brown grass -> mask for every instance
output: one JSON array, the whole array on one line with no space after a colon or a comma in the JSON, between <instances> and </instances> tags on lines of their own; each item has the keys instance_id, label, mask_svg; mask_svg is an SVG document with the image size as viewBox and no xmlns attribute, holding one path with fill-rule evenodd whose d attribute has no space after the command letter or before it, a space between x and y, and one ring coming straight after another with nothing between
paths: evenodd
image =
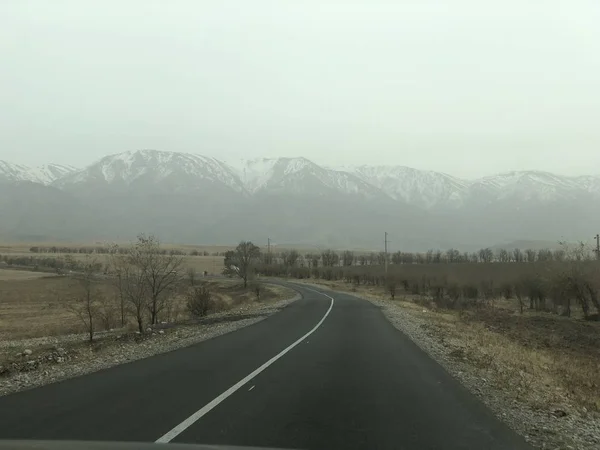
<instances>
[{"instance_id":1,"label":"brown grass","mask_svg":"<svg viewBox=\"0 0 600 450\"><path fill-rule=\"evenodd\" d=\"M67 277L49 276L35 272L17 271L0 271L0 275L6 272L19 272L23 274L22 278L7 279L5 275L0 282L0 339L3 340L56 335L81 332L81 325L74 315L65 308L65 300L79 293L80 285L74 280ZM108 285L101 285L100 289L106 295L115 295L112 287Z\"/></svg>"},{"instance_id":2,"label":"brown grass","mask_svg":"<svg viewBox=\"0 0 600 450\"><path fill-rule=\"evenodd\" d=\"M224 258L221 256L184 256L184 266L187 268L192 268L199 273L206 271L210 274L220 274L224 267ZM18 251L20 252L14 251L9 253L12 256L29 256L41 258L57 258L67 255L56 253L57 254L49 253L37 254L28 252ZM108 264L108 255L103 254L93 255L101 264ZM87 255L77 253L68 254L76 261L83 261Z\"/></svg>"},{"instance_id":3,"label":"brown grass","mask_svg":"<svg viewBox=\"0 0 600 450\"><path fill-rule=\"evenodd\" d=\"M71 311L66 308L65 300L82 293L80 284L75 280L66 276L57 276L21 270L0 270L0 340L13 340L85 332L83 326ZM240 279L199 279L208 282L213 295L224 310L243 304L257 301L255 292L252 288L244 289ZM162 320L177 322L188 318L184 295L178 295L173 300L168 310L164 311ZM267 302L293 296L292 290L274 285L263 285L259 302ZM115 302L118 296L116 290L107 280L97 285L100 295Z\"/></svg>"},{"instance_id":4,"label":"brown grass","mask_svg":"<svg viewBox=\"0 0 600 450\"><path fill-rule=\"evenodd\" d=\"M32 247L36 246L45 248L54 246L59 247L66 247L74 249L101 246L105 245L105 242L97 242L92 241L88 242L32 242L0 243L0 254L7 253L20 253L33 254L28 250ZM237 244L233 244L228 246L202 245L189 245L164 243L160 246L168 250L175 249L190 251L207 251L211 253L216 252L223 252L234 249ZM114 242L120 245L130 245L132 241Z\"/></svg>"},{"instance_id":5,"label":"brown grass","mask_svg":"<svg viewBox=\"0 0 600 450\"><path fill-rule=\"evenodd\" d=\"M42 272L33 272L24 270L20 270L2 269L0 272L0 281L16 281L31 280L45 277L49 277L53 276Z\"/></svg>"}]
</instances>

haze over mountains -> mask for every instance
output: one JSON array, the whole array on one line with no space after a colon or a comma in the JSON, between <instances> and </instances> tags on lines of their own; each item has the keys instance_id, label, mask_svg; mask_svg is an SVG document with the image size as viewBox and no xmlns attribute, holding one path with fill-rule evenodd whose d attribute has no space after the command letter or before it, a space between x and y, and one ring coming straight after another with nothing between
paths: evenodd
<instances>
[{"instance_id":1,"label":"haze over mountains","mask_svg":"<svg viewBox=\"0 0 600 450\"><path fill-rule=\"evenodd\" d=\"M383 231L389 231L393 248L409 251L454 247L467 250L517 240L590 240L600 225L600 176L567 177L540 171L511 172L473 180L460 179L446 174L397 166L324 167L304 158L257 159L227 162L206 156L150 150L138 150L107 156L82 169L50 164L34 169L0 160L0 238L34 241L129 240L141 231L155 233L165 241L181 243L230 244L246 238L261 243L269 237L282 244L380 249Z\"/></svg>"}]
</instances>

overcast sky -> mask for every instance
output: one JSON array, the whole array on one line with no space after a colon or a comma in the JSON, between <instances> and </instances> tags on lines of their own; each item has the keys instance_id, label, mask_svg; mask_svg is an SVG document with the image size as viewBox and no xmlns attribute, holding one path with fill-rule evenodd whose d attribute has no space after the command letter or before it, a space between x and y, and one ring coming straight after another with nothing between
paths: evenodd
<instances>
[{"instance_id":1,"label":"overcast sky","mask_svg":"<svg viewBox=\"0 0 600 450\"><path fill-rule=\"evenodd\" d=\"M474 0L355 1L217 0L164 1L4 0L0 1L0 159L26 164L53 162L83 166L107 154L142 148L190 152L226 158L301 155L323 164L397 164L471 177L509 170L538 169L567 174L600 173L600 3L596 0L504 0L491 3Z\"/></svg>"}]
</instances>

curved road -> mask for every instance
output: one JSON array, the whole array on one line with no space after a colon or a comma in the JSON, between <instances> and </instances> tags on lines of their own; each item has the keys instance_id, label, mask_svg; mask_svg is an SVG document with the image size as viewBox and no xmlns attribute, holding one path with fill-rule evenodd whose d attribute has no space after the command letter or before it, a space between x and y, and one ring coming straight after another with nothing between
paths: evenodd
<instances>
[{"instance_id":1,"label":"curved road","mask_svg":"<svg viewBox=\"0 0 600 450\"><path fill-rule=\"evenodd\" d=\"M350 295L293 285L304 297L268 319L240 330L190 347L72 379L0 398L0 439L53 439L195 443L302 449L419 449L461 449L512 450L529 449L525 442L497 420L478 399L473 396L405 336L391 325L376 306Z\"/></svg>"}]
</instances>

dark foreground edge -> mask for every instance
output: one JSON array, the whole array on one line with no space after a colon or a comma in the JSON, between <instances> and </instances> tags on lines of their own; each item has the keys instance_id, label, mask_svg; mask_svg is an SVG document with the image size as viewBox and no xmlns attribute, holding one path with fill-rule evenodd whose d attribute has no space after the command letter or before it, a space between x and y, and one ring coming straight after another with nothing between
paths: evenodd
<instances>
[{"instance_id":1,"label":"dark foreground edge","mask_svg":"<svg viewBox=\"0 0 600 450\"><path fill-rule=\"evenodd\" d=\"M289 449L282 449L255 447L225 446L219 445L183 444L167 444L124 442L75 441L49 441L27 440L0 440L0 450L158 450L156 449L164 450L291 450Z\"/></svg>"}]
</instances>

